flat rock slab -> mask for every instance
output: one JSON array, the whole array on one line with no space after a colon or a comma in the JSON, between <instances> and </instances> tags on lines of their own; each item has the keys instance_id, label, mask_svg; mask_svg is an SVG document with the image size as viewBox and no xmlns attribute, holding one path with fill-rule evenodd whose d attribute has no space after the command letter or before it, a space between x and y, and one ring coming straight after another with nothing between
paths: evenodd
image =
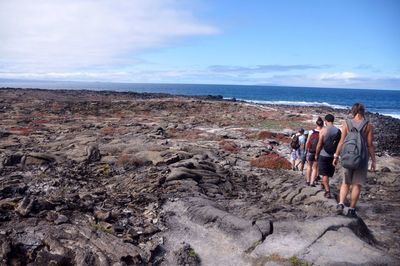
<instances>
[{"instance_id":1,"label":"flat rock slab","mask_svg":"<svg viewBox=\"0 0 400 266\"><path fill-rule=\"evenodd\" d=\"M272 227L269 221L250 221L228 213L215 203L206 199L198 198L192 198L171 202L167 202L164 206L164 212L175 215L168 215L167 225L170 225L170 230L165 233L166 243L166 249L171 251L182 242L189 243L200 258L204 265L251 265L250 260L247 255L255 246L262 242L263 238L272 231ZM169 263L173 263L174 259L172 253L166 256Z\"/></svg>"},{"instance_id":2,"label":"flat rock slab","mask_svg":"<svg viewBox=\"0 0 400 266\"><path fill-rule=\"evenodd\" d=\"M304 260L312 262L317 265L327 265L331 264L342 265L346 265L350 262L355 265L396 265L396 261L385 255L379 250L355 237L353 231L346 227L342 227L335 231L327 231L322 238L318 239L315 243L306 249L305 253L301 256Z\"/></svg>"},{"instance_id":3,"label":"flat rock slab","mask_svg":"<svg viewBox=\"0 0 400 266\"><path fill-rule=\"evenodd\" d=\"M331 265L351 262L355 264L382 264L393 265L397 261L366 242L373 242L374 240L368 229L361 219L352 219L342 216L326 217L321 219L306 221L294 221L278 222L274 223L274 233L266 237L265 241L261 245L257 246L251 255L256 258L273 255L288 258L295 256L317 265Z\"/></svg>"}]
</instances>

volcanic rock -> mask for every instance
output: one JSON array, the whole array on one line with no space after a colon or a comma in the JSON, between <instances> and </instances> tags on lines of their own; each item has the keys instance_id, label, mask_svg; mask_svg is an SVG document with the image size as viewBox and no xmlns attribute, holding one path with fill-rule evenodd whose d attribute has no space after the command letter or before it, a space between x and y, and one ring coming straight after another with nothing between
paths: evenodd
<instances>
[{"instance_id":1,"label":"volcanic rock","mask_svg":"<svg viewBox=\"0 0 400 266\"><path fill-rule=\"evenodd\" d=\"M289 170L290 134L301 127L306 129L314 127L315 116L330 111L340 120L347 116L346 110L272 105L258 105L240 102L224 101L217 97L189 97L153 94L58 90L0 89L0 154L0 265L175 265L179 264L232 265L347 264L400 264L400 238L398 234L400 171L398 152L398 120L374 114L366 114L374 127L377 147L377 168L384 171L369 172L357 208L358 220L335 214L336 198L326 199L321 188L306 186L301 172ZM330 181L332 195L337 196L345 169L339 166Z\"/></svg>"}]
</instances>

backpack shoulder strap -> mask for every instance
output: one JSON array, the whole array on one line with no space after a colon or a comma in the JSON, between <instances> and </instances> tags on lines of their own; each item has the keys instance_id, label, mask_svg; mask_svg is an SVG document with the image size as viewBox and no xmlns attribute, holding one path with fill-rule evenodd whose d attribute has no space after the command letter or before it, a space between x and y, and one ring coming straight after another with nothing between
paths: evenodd
<instances>
[{"instance_id":1,"label":"backpack shoulder strap","mask_svg":"<svg viewBox=\"0 0 400 266\"><path fill-rule=\"evenodd\" d=\"M352 123L351 119L346 119L346 123L348 128L348 131L351 132L354 127L353 123Z\"/></svg>"},{"instance_id":2,"label":"backpack shoulder strap","mask_svg":"<svg viewBox=\"0 0 400 266\"><path fill-rule=\"evenodd\" d=\"M369 122L369 120L365 119L363 121L359 126L359 132L362 132L366 126Z\"/></svg>"}]
</instances>

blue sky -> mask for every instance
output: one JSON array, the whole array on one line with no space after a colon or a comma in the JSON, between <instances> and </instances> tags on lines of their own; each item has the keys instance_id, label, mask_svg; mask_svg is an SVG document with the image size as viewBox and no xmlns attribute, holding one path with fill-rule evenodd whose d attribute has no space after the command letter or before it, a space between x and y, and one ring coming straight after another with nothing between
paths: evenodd
<instances>
[{"instance_id":1,"label":"blue sky","mask_svg":"<svg viewBox=\"0 0 400 266\"><path fill-rule=\"evenodd\" d=\"M161 0L132 1L84 0L40 0L36 1L18 0L11 1L0 0L0 54L0 78L130 82L238 84L271 84L278 85L365 88L400 89L400 0L338 0L334 1L298 0L263 1Z\"/></svg>"}]
</instances>

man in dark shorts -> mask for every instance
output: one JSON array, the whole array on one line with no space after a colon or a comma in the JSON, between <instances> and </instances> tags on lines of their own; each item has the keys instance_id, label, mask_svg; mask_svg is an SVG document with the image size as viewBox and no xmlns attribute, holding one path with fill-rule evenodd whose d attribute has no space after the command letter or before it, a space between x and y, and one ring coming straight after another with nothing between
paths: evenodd
<instances>
[{"instance_id":1,"label":"man in dark shorts","mask_svg":"<svg viewBox=\"0 0 400 266\"><path fill-rule=\"evenodd\" d=\"M321 177L322 175L322 184L325 190L324 197L331 198L329 183L329 178L333 176L335 169L334 165L332 164L334 159L334 153L340 138L336 137L340 134L338 128L333 125L334 120L334 116L331 114L327 114L325 117L325 127L321 130L319 135L319 139L316 152L315 159L318 163L318 172Z\"/></svg>"}]
</instances>

